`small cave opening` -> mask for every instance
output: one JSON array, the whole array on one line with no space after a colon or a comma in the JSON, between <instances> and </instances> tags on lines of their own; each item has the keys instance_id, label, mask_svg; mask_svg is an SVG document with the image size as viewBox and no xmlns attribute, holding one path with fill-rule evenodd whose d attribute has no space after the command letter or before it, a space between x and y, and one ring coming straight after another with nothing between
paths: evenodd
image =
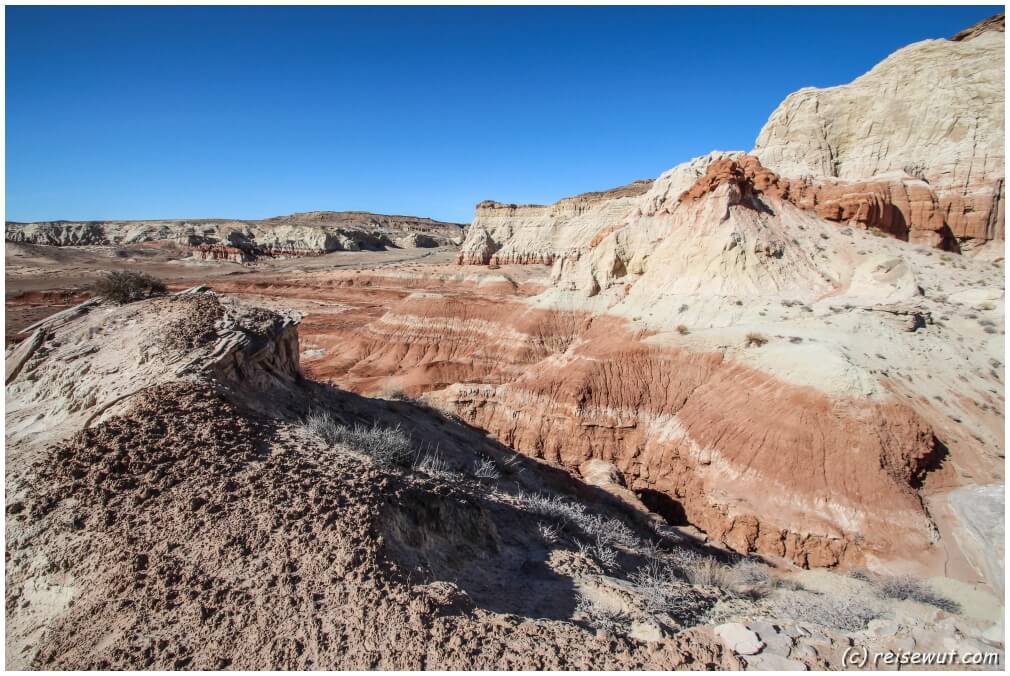
<instances>
[{"instance_id":1,"label":"small cave opening","mask_svg":"<svg viewBox=\"0 0 1010 676\"><path fill-rule=\"evenodd\" d=\"M691 525L688 520L682 504L668 495L659 491L651 489L642 489L636 492L641 501L648 509L662 517L670 526L687 526Z\"/></svg>"}]
</instances>

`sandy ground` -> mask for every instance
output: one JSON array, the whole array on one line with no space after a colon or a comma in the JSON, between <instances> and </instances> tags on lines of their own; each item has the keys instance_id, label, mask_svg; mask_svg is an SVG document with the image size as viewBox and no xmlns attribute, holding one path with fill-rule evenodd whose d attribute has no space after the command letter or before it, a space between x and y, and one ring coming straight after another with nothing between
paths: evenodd
<instances>
[{"instance_id":1,"label":"sandy ground","mask_svg":"<svg viewBox=\"0 0 1010 676\"><path fill-rule=\"evenodd\" d=\"M89 297L88 287L104 272L115 270L139 270L163 279L174 290L215 280L241 278L244 283L254 284L269 281L274 275L342 269L362 269L406 262L447 263L453 259L456 248L400 249L381 251L338 252L316 257L277 259L262 259L253 264L242 264L223 261L199 261L186 258L170 247L152 245L77 247L56 247L5 242L5 330L8 344L17 340L16 332L53 313L76 304Z\"/></svg>"}]
</instances>

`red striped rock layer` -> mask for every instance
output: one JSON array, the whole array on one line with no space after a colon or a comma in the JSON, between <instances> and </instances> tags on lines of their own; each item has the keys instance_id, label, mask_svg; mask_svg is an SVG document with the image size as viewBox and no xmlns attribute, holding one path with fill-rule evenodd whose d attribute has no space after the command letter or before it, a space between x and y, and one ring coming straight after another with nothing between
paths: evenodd
<instances>
[{"instance_id":1,"label":"red striped rock layer","mask_svg":"<svg viewBox=\"0 0 1010 676\"><path fill-rule=\"evenodd\" d=\"M707 173L677 199L680 203L692 203L710 193L720 184L730 182L736 184L744 195L762 195L786 200L829 221L857 224L867 229L874 229L902 240L948 250L957 250L958 246L945 218L945 210L926 182L905 176L883 177L857 182L815 182L809 179L786 179L765 168L755 156L744 155L734 159L717 160L708 166Z\"/></svg>"},{"instance_id":2,"label":"red striped rock layer","mask_svg":"<svg viewBox=\"0 0 1010 676\"><path fill-rule=\"evenodd\" d=\"M785 557L803 567L859 563L865 556L909 558L928 551L933 529L916 489L944 452L929 426L909 408L895 401L839 400L724 359L721 353L700 353L645 344L618 319L563 311L535 309L500 288L489 295L479 286L432 285L429 291L396 290L401 278L372 275L367 285L328 287L326 300L340 303L337 311L311 313L302 324L303 348L323 352L304 361L306 373L364 393L378 392L391 385L413 396L428 393L429 398L518 451L574 470L590 457L615 463L629 486L665 515L682 518L739 551Z\"/></svg>"}]
</instances>

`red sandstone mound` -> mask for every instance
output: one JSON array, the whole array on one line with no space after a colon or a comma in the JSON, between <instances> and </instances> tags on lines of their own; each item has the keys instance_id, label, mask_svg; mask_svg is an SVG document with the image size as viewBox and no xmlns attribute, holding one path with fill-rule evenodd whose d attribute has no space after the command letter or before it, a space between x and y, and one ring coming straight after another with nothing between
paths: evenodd
<instances>
[{"instance_id":1,"label":"red sandstone mound","mask_svg":"<svg viewBox=\"0 0 1010 676\"><path fill-rule=\"evenodd\" d=\"M958 245L950 229L945 222L936 197L925 182L905 176L854 183L839 182L817 183L809 179L783 179L764 167L756 157L744 155L736 159L717 160L710 165L705 175L679 197L678 201L689 204L710 193L720 184L733 184L747 200L753 196L765 196L785 200L801 208L811 210L821 217L831 221L852 224L882 232L903 240L952 251L958 250Z\"/></svg>"}]
</instances>

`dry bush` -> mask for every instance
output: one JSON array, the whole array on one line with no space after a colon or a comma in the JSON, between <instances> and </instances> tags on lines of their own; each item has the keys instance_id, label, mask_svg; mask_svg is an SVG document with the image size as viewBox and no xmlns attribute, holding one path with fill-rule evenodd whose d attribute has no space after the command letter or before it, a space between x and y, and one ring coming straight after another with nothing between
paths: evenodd
<instances>
[{"instance_id":1,"label":"dry bush","mask_svg":"<svg viewBox=\"0 0 1010 676\"><path fill-rule=\"evenodd\" d=\"M683 567L683 573L692 584L702 586L719 588L727 591L731 589L735 580L731 568L711 557L699 558Z\"/></svg>"},{"instance_id":2,"label":"dry bush","mask_svg":"<svg viewBox=\"0 0 1010 676\"><path fill-rule=\"evenodd\" d=\"M679 579L673 566L653 560L631 575L630 581L644 602L647 611L654 614L666 613L682 624L696 624L714 604L714 600L698 593Z\"/></svg>"},{"instance_id":3,"label":"dry bush","mask_svg":"<svg viewBox=\"0 0 1010 676\"><path fill-rule=\"evenodd\" d=\"M580 593L576 604L575 611L584 614L592 626L614 634L623 633L629 622L629 618L622 612L597 604L591 599Z\"/></svg>"},{"instance_id":4,"label":"dry bush","mask_svg":"<svg viewBox=\"0 0 1010 676\"><path fill-rule=\"evenodd\" d=\"M102 296L117 304L124 304L148 298L166 293L167 288L163 281L145 273L129 271L113 271L105 274L93 284L92 290L95 295Z\"/></svg>"},{"instance_id":5,"label":"dry bush","mask_svg":"<svg viewBox=\"0 0 1010 676\"><path fill-rule=\"evenodd\" d=\"M496 482L500 477L500 473L497 467L493 461L485 456L483 456L474 462L473 469L473 475L480 479L488 479Z\"/></svg>"},{"instance_id":6,"label":"dry bush","mask_svg":"<svg viewBox=\"0 0 1010 676\"><path fill-rule=\"evenodd\" d=\"M582 555L593 560L605 570L613 570L617 565L617 551L607 544L602 537L597 536L594 542L589 542L579 541L576 543L579 551Z\"/></svg>"},{"instance_id":7,"label":"dry bush","mask_svg":"<svg viewBox=\"0 0 1010 676\"><path fill-rule=\"evenodd\" d=\"M681 324L676 327L677 332L681 335L687 335L691 332L690 331L687 326Z\"/></svg>"},{"instance_id":8,"label":"dry bush","mask_svg":"<svg viewBox=\"0 0 1010 676\"><path fill-rule=\"evenodd\" d=\"M779 616L846 631L857 631L865 629L870 621L881 616L881 611L855 596L837 597L804 591L800 591L782 595L776 599L772 608Z\"/></svg>"},{"instance_id":9,"label":"dry bush","mask_svg":"<svg viewBox=\"0 0 1010 676\"><path fill-rule=\"evenodd\" d=\"M773 585L773 579L766 566L745 559L733 566L726 565L711 557L701 557L696 555L683 558L679 566L683 574L692 584L719 589L732 596L755 600L768 595Z\"/></svg>"},{"instance_id":10,"label":"dry bush","mask_svg":"<svg viewBox=\"0 0 1010 676\"><path fill-rule=\"evenodd\" d=\"M518 496L522 508L535 514L549 518L578 535L588 536L604 546L618 545L629 548L638 548L642 543L629 527L619 520L589 513L584 505L557 496L520 492Z\"/></svg>"},{"instance_id":11,"label":"dry bush","mask_svg":"<svg viewBox=\"0 0 1010 676\"><path fill-rule=\"evenodd\" d=\"M338 421L327 411L311 413L303 422L305 429L318 437L330 446L344 445L367 456L379 465L405 465L414 454L413 448L409 437L399 425L388 427L356 425L348 426Z\"/></svg>"},{"instance_id":12,"label":"dry bush","mask_svg":"<svg viewBox=\"0 0 1010 676\"><path fill-rule=\"evenodd\" d=\"M560 529L556 524L546 524L543 522L538 522L538 531L541 537L546 544L551 545L555 544L560 541L561 534Z\"/></svg>"},{"instance_id":13,"label":"dry bush","mask_svg":"<svg viewBox=\"0 0 1010 676\"><path fill-rule=\"evenodd\" d=\"M753 332L747 334L745 338L745 347L759 347L768 343L769 339L762 334Z\"/></svg>"},{"instance_id":14,"label":"dry bush","mask_svg":"<svg viewBox=\"0 0 1010 676\"><path fill-rule=\"evenodd\" d=\"M961 609L958 603L937 593L921 581L911 576L886 577L877 583L877 590L882 597L899 600L910 600L934 606L952 614L958 614Z\"/></svg>"},{"instance_id":15,"label":"dry bush","mask_svg":"<svg viewBox=\"0 0 1010 676\"><path fill-rule=\"evenodd\" d=\"M448 463L437 450L427 451L423 453L418 453L413 466L415 470L422 472L432 477L446 477L454 474Z\"/></svg>"}]
</instances>

